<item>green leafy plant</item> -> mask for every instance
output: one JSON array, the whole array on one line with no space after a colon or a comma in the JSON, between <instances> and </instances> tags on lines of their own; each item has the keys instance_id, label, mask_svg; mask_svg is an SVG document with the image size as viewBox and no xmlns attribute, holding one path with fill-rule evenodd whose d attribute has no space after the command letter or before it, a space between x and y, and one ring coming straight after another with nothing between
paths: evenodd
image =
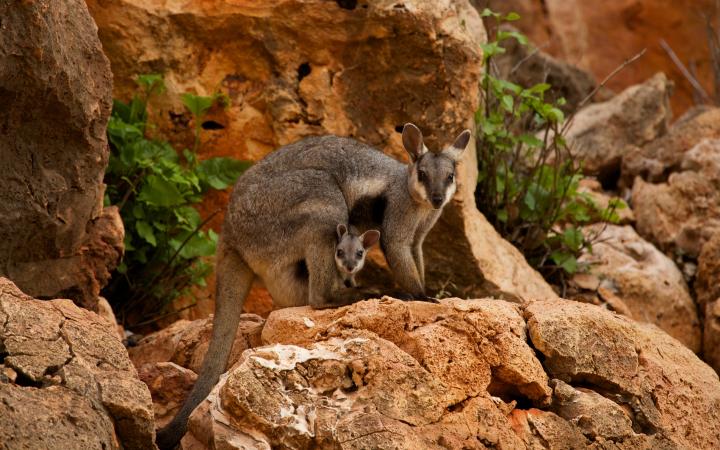
<instances>
[{"instance_id":1,"label":"green leafy plant","mask_svg":"<svg viewBox=\"0 0 720 450\"><path fill-rule=\"evenodd\" d=\"M168 142L150 137L147 106L150 98L165 91L162 76L154 75L140 75L136 80L140 91L127 103L115 99L107 133L112 151L105 177L106 189L105 204L119 207L125 228L125 255L104 293L108 297L123 321L130 326L157 316L169 302L194 285L203 285L212 267L205 259L215 253L218 235L213 231L203 229L212 216L204 221L195 206L210 189L227 189L250 164L229 158L198 159L197 152L200 144L201 122L211 107L219 103L227 104L224 96L218 94L207 97L184 93L181 100L195 119L195 143L192 150L184 149L180 155Z\"/></svg>"},{"instance_id":2,"label":"green leafy plant","mask_svg":"<svg viewBox=\"0 0 720 450\"><path fill-rule=\"evenodd\" d=\"M604 211L597 207L588 194L580 192L581 168L574 160L564 136L566 118L560 106L564 105L564 98L554 102L545 101L545 94L551 87L547 82L525 87L497 77L492 58L506 51L501 44L505 39L515 39L522 45L529 45L526 37L518 32L499 29L501 23L520 19L516 13L504 15L485 9L481 14L495 26L489 27L494 36L483 48L484 73L481 83L483 102L476 115L479 172L476 200L479 208L501 234L523 252L529 262L551 281L564 282L564 277L578 270L577 257L583 249L591 246L592 237L585 236L580 228L599 216L603 221L618 221L616 210L623 205L616 199Z\"/></svg>"}]
</instances>

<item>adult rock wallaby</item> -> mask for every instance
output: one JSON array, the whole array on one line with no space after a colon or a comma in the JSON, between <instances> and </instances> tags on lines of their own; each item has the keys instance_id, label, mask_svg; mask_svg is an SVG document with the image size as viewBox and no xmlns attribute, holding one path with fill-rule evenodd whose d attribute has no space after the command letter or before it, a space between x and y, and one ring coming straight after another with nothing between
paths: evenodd
<instances>
[{"instance_id":1,"label":"adult rock wallaby","mask_svg":"<svg viewBox=\"0 0 720 450\"><path fill-rule=\"evenodd\" d=\"M381 245L396 282L411 298L425 299L422 243L456 189L455 175L456 163L469 142L470 130L463 131L451 146L441 151L428 151L419 128L406 123L402 136L403 145L411 158L411 164L404 164L369 146L352 139L333 136L311 137L278 149L247 170L236 183L228 206L217 252L217 287L212 339L199 376L190 395L172 422L158 433L157 443L161 449L173 448L185 433L187 420L193 410L209 393L225 369L245 299L255 276L261 277L271 295L275 308L308 305L317 308L347 304L373 296L359 288L345 286L337 271L334 258L336 242L335 231L337 223L349 223L359 229L380 228Z\"/></svg>"}]
</instances>

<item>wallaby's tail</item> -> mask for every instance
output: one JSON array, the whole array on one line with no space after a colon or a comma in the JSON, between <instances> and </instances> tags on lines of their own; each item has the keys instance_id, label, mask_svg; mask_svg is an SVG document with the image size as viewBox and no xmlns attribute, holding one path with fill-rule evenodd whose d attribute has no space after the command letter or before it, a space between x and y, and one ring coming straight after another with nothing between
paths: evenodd
<instances>
[{"instance_id":1,"label":"wallaby's tail","mask_svg":"<svg viewBox=\"0 0 720 450\"><path fill-rule=\"evenodd\" d=\"M218 247L216 269L216 299L212 338L202 366L200 374L191 392L179 412L167 426L158 431L156 442L160 450L169 450L175 448L186 431L188 418L193 411L207 396L218 381L220 376L225 370L228 358L232 347L244 301L250 289L254 276L253 272L238 254L233 249L223 247L222 241Z\"/></svg>"}]
</instances>

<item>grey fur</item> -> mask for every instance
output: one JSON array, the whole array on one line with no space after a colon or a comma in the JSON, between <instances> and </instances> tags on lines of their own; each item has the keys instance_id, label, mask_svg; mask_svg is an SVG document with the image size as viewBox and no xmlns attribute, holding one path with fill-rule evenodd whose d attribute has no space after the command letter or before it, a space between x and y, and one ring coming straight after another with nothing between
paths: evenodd
<instances>
[{"instance_id":1,"label":"grey fur","mask_svg":"<svg viewBox=\"0 0 720 450\"><path fill-rule=\"evenodd\" d=\"M199 378L181 410L169 425L158 433L157 443L161 449L173 448L184 434L189 414L209 393L223 371L233 342L243 303L254 277L260 277L271 294L275 308L309 305L315 308L339 306L377 295L377 291L345 286L335 267L336 225L348 223L364 230L375 227L381 229L381 245L396 282L412 298L425 300L422 242L455 190L455 180L447 181L464 149L452 146L443 151L428 152L418 128L407 123L403 131L403 141L413 160L412 164L406 165L369 146L352 139L334 136L311 137L280 148L255 164L240 177L233 190L221 235L217 266L218 276L213 336ZM351 223L349 217L369 201L382 205L381 223L374 223L372 215L355 214ZM468 130L455 141L467 144ZM422 180L418 180L418 169L426 173ZM301 266L306 267L307 279L302 276Z\"/></svg>"},{"instance_id":2,"label":"grey fur","mask_svg":"<svg viewBox=\"0 0 720 450\"><path fill-rule=\"evenodd\" d=\"M335 251L335 260L338 273L342 278L346 287L357 287L355 276L363 268L367 254L367 250L377 243L380 236L380 232L376 230L369 230L362 234L358 234L357 229L351 226L349 230L345 224L337 224L337 231L338 242Z\"/></svg>"}]
</instances>

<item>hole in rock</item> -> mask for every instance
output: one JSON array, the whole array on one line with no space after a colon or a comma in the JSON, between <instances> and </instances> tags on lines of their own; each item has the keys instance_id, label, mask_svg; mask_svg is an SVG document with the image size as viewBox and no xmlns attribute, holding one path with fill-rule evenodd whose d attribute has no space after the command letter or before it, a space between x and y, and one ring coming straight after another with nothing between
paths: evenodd
<instances>
[{"instance_id":1,"label":"hole in rock","mask_svg":"<svg viewBox=\"0 0 720 450\"><path fill-rule=\"evenodd\" d=\"M402 133L403 129L403 125L396 125L395 127L395 131L399 133Z\"/></svg>"},{"instance_id":2,"label":"hole in rock","mask_svg":"<svg viewBox=\"0 0 720 450\"><path fill-rule=\"evenodd\" d=\"M302 63L298 68L298 81L300 81L304 78L311 73L312 69L309 63L305 62L307 63Z\"/></svg>"},{"instance_id":3,"label":"hole in rock","mask_svg":"<svg viewBox=\"0 0 720 450\"><path fill-rule=\"evenodd\" d=\"M529 409L533 407L532 401L526 396L520 392L517 386L500 381L494 377L487 389L488 393L493 396L501 398L506 403L510 403L514 400L516 403L515 409Z\"/></svg>"},{"instance_id":4,"label":"hole in rock","mask_svg":"<svg viewBox=\"0 0 720 450\"><path fill-rule=\"evenodd\" d=\"M213 120L207 120L207 121L202 122L201 127L206 130L220 130L225 128L225 126Z\"/></svg>"},{"instance_id":5,"label":"hole in rock","mask_svg":"<svg viewBox=\"0 0 720 450\"><path fill-rule=\"evenodd\" d=\"M357 0L336 0L336 2L340 8L346 9L349 10L354 10L357 6Z\"/></svg>"}]
</instances>

